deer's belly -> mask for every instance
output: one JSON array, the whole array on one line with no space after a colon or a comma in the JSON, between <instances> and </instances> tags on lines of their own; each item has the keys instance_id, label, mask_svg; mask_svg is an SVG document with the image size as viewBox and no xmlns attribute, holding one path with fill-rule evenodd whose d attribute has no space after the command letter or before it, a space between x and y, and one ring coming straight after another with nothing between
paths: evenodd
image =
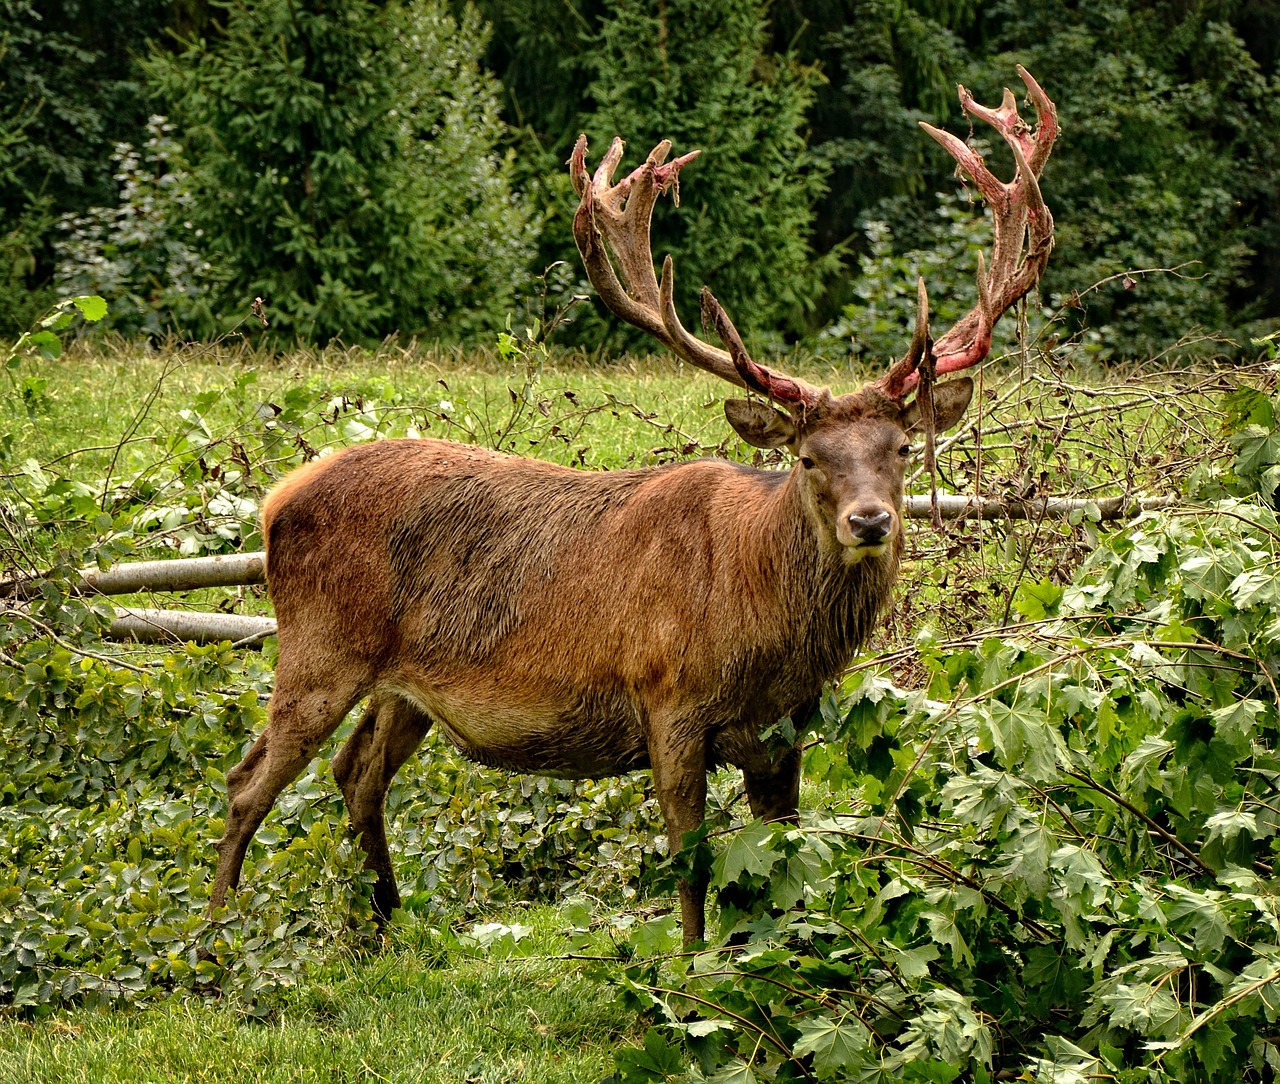
<instances>
[{"instance_id":1,"label":"deer's belly","mask_svg":"<svg viewBox=\"0 0 1280 1084\"><path fill-rule=\"evenodd\" d=\"M584 695L564 704L531 699L514 702L499 698L451 694L444 691L394 690L419 705L456 747L471 760L508 770L570 778L596 778L649 767L648 747L633 706L623 698Z\"/></svg>"}]
</instances>

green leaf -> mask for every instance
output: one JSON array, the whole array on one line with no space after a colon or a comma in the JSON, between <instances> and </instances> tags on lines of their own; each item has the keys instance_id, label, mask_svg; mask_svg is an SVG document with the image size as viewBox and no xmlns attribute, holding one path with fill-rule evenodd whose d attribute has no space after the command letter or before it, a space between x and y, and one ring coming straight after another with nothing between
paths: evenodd
<instances>
[{"instance_id":1,"label":"green leaf","mask_svg":"<svg viewBox=\"0 0 1280 1084\"><path fill-rule=\"evenodd\" d=\"M61 355L62 349L61 342L55 333L46 329L32 334L29 339L29 343L35 346L41 356L47 360L57 359Z\"/></svg>"},{"instance_id":2,"label":"green leaf","mask_svg":"<svg viewBox=\"0 0 1280 1084\"><path fill-rule=\"evenodd\" d=\"M662 1081L685 1070L684 1058L678 1046L670 1041L656 1028L649 1028L645 1036L643 1048L625 1047L615 1052L614 1059L622 1080L626 1082L639 1082Z\"/></svg>"},{"instance_id":3,"label":"green leaf","mask_svg":"<svg viewBox=\"0 0 1280 1084\"><path fill-rule=\"evenodd\" d=\"M1036 582L1026 582L1020 585L1015 595L1013 604L1015 611L1030 620L1039 621L1056 614L1064 592L1063 588L1047 580Z\"/></svg>"},{"instance_id":4,"label":"green leaf","mask_svg":"<svg viewBox=\"0 0 1280 1084\"><path fill-rule=\"evenodd\" d=\"M87 322L98 322L106 316L108 311L107 302L99 296L93 295L86 295L73 298L73 303Z\"/></svg>"},{"instance_id":5,"label":"green leaf","mask_svg":"<svg viewBox=\"0 0 1280 1084\"><path fill-rule=\"evenodd\" d=\"M760 821L752 821L731 836L727 845L716 857L713 867L713 873L718 883L727 884L737 881L744 872L762 876L766 876L781 856L773 847L773 832L768 825Z\"/></svg>"},{"instance_id":6,"label":"green leaf","mask_svg":"<svg viewBox=\"0 0 1280 1084\"><path fill-rule=\"evenodd\" d=\"M735 1061L722 1066L712 1075L706 1078L708 1084L756 1084L757 1078L755 1074L748 1063L744 1061Z\"/></svg>"},{"instance_id":7,"label":"green leaf","mask_svg":"<svg viewBox=\"0 0 1280 1084\"><path fill-rule=\"evenodd\" d=\"M813 1066L819 1077L842 1079L846 1075L844 1071L854 1067L864 1060L871 1041L870 1032L860 1019L850 1013L838 1020L826 1014L803 1017L799 1022L801 1037L792 1049L797 1058L813 1053Z\"/></svg>"}]
</instances>

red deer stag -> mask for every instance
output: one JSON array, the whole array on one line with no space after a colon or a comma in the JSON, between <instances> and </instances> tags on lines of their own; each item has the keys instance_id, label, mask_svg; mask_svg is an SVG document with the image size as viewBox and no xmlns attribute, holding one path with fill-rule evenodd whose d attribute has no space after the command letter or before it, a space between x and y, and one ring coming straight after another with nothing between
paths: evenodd
<instances>
[{"instance_id":1,"label":"red deer stag","mask_svg":"<svg viewBox=\"0 0 1280 1084\"><path fill-rule=\"evenodd\" d=\"M650 249L650 211L697 151L666 163L668 141L619 184L610 183L624 146L616 139L593 177L586 172L586 139L580 137L569 164L581 200L572 229L591 281L608 307L689 362L761 397L726 401L728 423L751 446L788 449L796 462L790 471L759 470L715 458L649 469L591 473L436 440L387 440L354 447L296 469L267 499L262 514L269 588L278 616L279 660L267 727L227 778L228 811L209 908L213 915L238 882L248 844L280 792L315 755L356 702L369 698L357 727L333 760L333 770L376 880L373 903L383 919L400 904L382 812L387 786L435 723L468 758L516 771L588 778L650 767L672 848L704 819L707 769L724 762L742 768L751 811L762 819L796 817L800 751L778 752L760 739L761 729L787 715L801 721L867 638L890 597L903 547L902 504L905 466L924 411L908 400L926 358L942 373L973 366L988 353L992 326L1039 279L1052 245L1052 220L1036 184L1058 131L1054 105L1026 71L1019 70L1040 119L1034 134L1022 120L1010 91L996 110L979 106L960 88L964 111L996 128L1017 159L1014 181L1002 184L961 140L925 125L971 177L994 212L994 249L989 272L979 259L977 307L934 344L928 340L924 293L912 349L877 382L840 396L754 363L720 305L704 290L702 308L727 349L707 344L684 330L673 308L671 258L657 281ZM971 398L972 380L963 377L932 388L934 423L940 431L958 422ZM704 937L705 881L679 885L685 943Z\"/></svg>"}]
</instances>

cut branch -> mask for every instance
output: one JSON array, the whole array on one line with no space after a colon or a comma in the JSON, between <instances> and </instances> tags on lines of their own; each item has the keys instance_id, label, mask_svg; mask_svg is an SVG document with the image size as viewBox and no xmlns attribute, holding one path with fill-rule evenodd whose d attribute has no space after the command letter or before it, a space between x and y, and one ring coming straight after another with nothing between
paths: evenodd
<instances>
[{"instance_id":1,"label":"cut branch","mask_svg":"<svg viewBox=\"0 0 1280 1084\"><path fill-rule=\"evenodd\" d=\"M979 496L937 495L937 507L942 519L983 519L992 520L1015 519L1038 520L1047 517L1067 517L1074 513L1087 513L1096 508L1100 520L1116 520L1148 511L1174 507L1178 501L1169 497L1137 498L1118 496L1092 499L1044 497L1025 500L1014 498L988 498ZM930 496L908 496L905 500L905 512L908 518L928 519L933 515Z\"/></svg>"},{"instance_id":2,"label":"cut branch","mask_svg":"<svg viewBox=\"0 0 1280 1084\"><path fill-rule=\"evenodd\" d=\"M208 587L255 585L265 583L265 556L262 551L248 553L124 563L103 571L94 568L82 570L80 580L72 588L73 593L84 595L117 595L148 591L178 592ZM0 597L30 597L38 593L32 582L43 577L34 573L0 579Z\"/></svg>"},{"instance_id":3,"label":"cut branch","mask_svg":"<svg viewBox=\"0 0 1280 1084\"><path fill-rule=\"evenodd\" d=\"M155 643L193 643L204 644L231 641L237 646L249 647L260 646L262 641L276 632L276 623L273 618L159 609L116 609L116 615L107 632L109 639Z\"/></svg>"}]
</instances>

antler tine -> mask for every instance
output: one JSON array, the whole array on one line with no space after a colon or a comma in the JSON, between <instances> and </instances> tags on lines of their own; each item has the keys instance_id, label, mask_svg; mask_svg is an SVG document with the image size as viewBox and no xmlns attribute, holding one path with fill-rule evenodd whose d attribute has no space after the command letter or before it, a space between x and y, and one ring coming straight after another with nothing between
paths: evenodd
<instances>
[{"instance_id":1,"label":"antler tine","mask_svg":"<svg viewBox=\"0 0 1280 1084\"><path fill-rule=\"evenodd\" d=\"M777 402L796 406L802 409L813 409L821 395L816 388L794 378L777 373L753 361L748 354L735 327L722 306L707 287L701 290L701 314L704 327L714 327L719 338L725 343L742 385Z\"/></svg>"},{"instance_id":2,"label":"antler tine","mask_svg":"<svg viewBox=\"0 0 1280 1084\"><path fill-rule=\"evenodd\" d=\"M892 399L902 399L918 380L917 370L929 346L929 336L928 323L929 319L927 291L923 277L918 277L917 292L917 315L912 340L906 355L892 365L888 373L877 382L877 386Z\"/></svg>"},{"instance_id":3,"label":"antler tine","mask_svg":"<svg viewBox=\"0 0 1280 1084\"><path fill-rule=\"evenodd\" d=\"M1059 132L1055 106L1031 75L1019 65L1018 72L1037 111L1038 123L1034 132L1021 118L1013 93L1007 89L998 109L979 105L964 86L957 88L964 112L993 126L1012 150L1016 165L1014 180L1002 183L988 168L983 157L957 137L923 122L920 126L951 155L973 181L992 210L994 236L989 272L980 255L977 275L979 300L975 308L935 342L938 374L952 372L975 365L989 353L992 330L1003 313L1029 291L1044 271L1053 244L1053 221L1037 182ZM905 357L879 384L889 394L905 395L919 378L912 372L904 372Z\"/></svg>"},{"instance_id":4,"label":"antler tine","mask_svg":"<svg viewBox=\"0 0 1280 1084\"><path fill-rule=\"evenodd\" d=\"M651 151L645 163L614 185L610 183L625 144L616 137L592 177L586 168L586 136L581 135L569 160L571 181L581 200L573 222L573 234L589 277L607 308L625 321L653 336L680 358L738 386L762 393L783 404L809 405L818 392L789 377L779 376L750 360L734 327L718 304L717 332L730 350L722 350L690 334L680 322L674 306L674 271L671 256L665 257L661 282L655 277L650 238L651 215L658 198L670 189L679 205L678 172L702 153L696 150L665 163L672 145L665 139ZM609 255L617 262L621 280Z\"/></svg>"}]
</instances>

